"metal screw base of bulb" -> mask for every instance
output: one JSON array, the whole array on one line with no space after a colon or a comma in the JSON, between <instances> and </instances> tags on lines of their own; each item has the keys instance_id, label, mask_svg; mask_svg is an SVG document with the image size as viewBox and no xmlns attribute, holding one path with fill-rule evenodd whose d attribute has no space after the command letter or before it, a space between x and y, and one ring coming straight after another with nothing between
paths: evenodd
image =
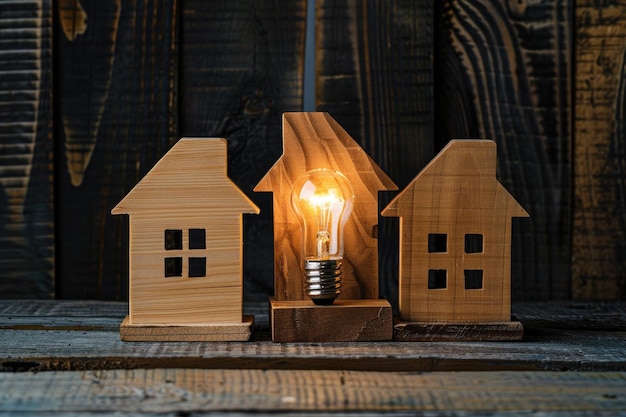
<instances>
[{"instance_id":1,"label":"metal screw base of bulb","mask_svg":"<svg viewBox=\"0 0 626 417\"><path fill-rule=\"evenodd\" d=\"M305 260L304 266L306 285L306 293L312 300L315 305L332 305L335 299L341 292L341 270L342 262L339 258L332 260Z\"/></svg>"}]
</instances>

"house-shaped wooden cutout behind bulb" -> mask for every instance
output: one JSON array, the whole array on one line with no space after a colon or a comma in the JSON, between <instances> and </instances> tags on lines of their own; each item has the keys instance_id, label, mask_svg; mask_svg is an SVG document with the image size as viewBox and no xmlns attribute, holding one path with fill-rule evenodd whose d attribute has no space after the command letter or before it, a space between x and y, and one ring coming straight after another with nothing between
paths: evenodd
<instances>
[{"instance_id":1,"label":"house-shaped wooden cutout behind bulb","mask_svg":"<svg viewBox=\"0 0 626 417\"><path fill-rule=\"evenodd\" d=\"M258 214L259 210L227 177L227 143L223 138L182 138L170 150L122 200L113 210L111 214L129 214L129 314L121 325L120 332L123 341L241 341L250 339L253 317L243 317L242 248L242 213Z\"/></svg>"},{"instance_id":2,"label":"house-shaped wooden cutout behind bulb","mask_svg":"<svg viewBox=\"0 0 626 417\"><path fill-rule=\"evenodd\" d=\"M453 140L425 167L409 185L394 198L382 212L383 216L400 217L399 321L394 328L394 338L400 340L516 340L522 338L523 328L519 322L511 321L511 238L513 217L529 217L527 213L496 179L497 155L496 144L490 140Z\"/></svg>"},{"instance_id":3,"label":"house-shaped wooden cutout behind bulb","mask_svg":"<svg viewBox=\"0 0 626 417\"><path fill-rule=\"evenodd\" d=\"M273 192L274 239L274 273L275 297L270 300L272 335L274 342L308 342L367 340L389 340L392 335L392 314L390 304L385 300L380 300L378 290L378 243L374 233L378 223L378 191L397 190L396 186L388 177L353 139L329 114L320 112L296 112L283 114L283 154L257 185L254 192ZM302 244L300 224L290 204L290 196L294 182L301 174L314 169L328 169L340 172L347 177L354 190L355 196L354 208L345 228L345 249L342 279L343 284L342 293L332 306L315 306L305 293L302 269Z\"/></svg>"}]
</instances>

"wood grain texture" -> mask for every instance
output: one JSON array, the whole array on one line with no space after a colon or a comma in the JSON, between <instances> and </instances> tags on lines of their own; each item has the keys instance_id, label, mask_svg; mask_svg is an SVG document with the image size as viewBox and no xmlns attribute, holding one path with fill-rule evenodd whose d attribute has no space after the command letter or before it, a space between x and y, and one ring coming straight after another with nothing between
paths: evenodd
<instances>
[{"instance_id":1,"label":"wood grain texture","mask_svg":"<svg viewBox=\"0 0 626 417\"><path fill-rule=\"evenodd\" d=\"M576 69L575 122L576 140L574 150L574 197L572 265L572 296L577 299L606 299L626 297L626 203L625 189L626 165L624 113L624 103L626 99L626 42L623 38L626 34L626 1L600 2L578 0L576 4L576 52L574 65Z\"/></svg>"},{"instance_id":2,"label":"wood grain texture","mask_svg":"<svg viewBox=\"0 0 626 417\"><path fill-rule=\"evenodd\" d=\"M83 35L87 29L89 17L82 6L80 0L58 0L58 13L60 25L64 35L70 41L74 41L79 35ZM119 2L114 4L119 10Z\"/></svg>"},{"instance_id":3,"label":"wood grain texture","mask_svg":"<svg viewBox=\"0 0 626 417\"><path fill-rule=\"evenodd\" d=\"M491 342L405 343L391 341L383 342L290 343L280 344L271 342L266 325L256 328L251 342L177 343L126 343L119 340L119 324L128 313L127 303L71 301L0 301L0 371L92 370L158 368L244 369L308 369L421 372L426 371L504 371L508 370L559 371L626 371L626 303L526 303L513 305L513 313L524 325L525 333L523 341L495 343ZM245 312L261 317L260 309L249 309Z\"/></svg>"},{"instance_id":4,"label":"wood grain texture","mask_svg":"<svg viewBox=\"0 0 626 417\"><path fill-rule=\"evenodd\" d=\"M434 322L427 323L407 322L396 321L394 325L394 333L393 340L407 342L444 341L509 341L522 340L524 331L521 322L516 321L473 323L465 323L467 324Z\"/></svg>"},{"instance_id":5,"label":"wood grain texture","mask_svg":"<svg viewBox=\"0 0 626 417\"><path fill-rule=\"evenodd\" d=\"M180 131L182 136L214 136L227 138L229 148L229 176L261 209L260 215L244 219L244 258L246 297L256 300L266 300L273 292L273 267L272 204L271 197L252 193L253 188L282 153L282 113L286 111L298 111L302 109L306 5L306 0L297 0L286 2L272 2L252 0L235 1L227 0L211 1L209 6L205 0L188 0L183 3L181 9L180 46Z\"/></svg>"},{"instance_id":6,"label":"wood grain texture","mask_svg":"<svg viewBox=\"0 0 626 417\"><path fill-rule=\"evenodd\" d=\"M432 72L433 36L432 17L433 5L431 0L386 2L382 1L318 0L317 5L317 109L330 113L389 175L401 187L405 186L433 155L433 76Z\"/></svg>"},{"instance_id":7,"label":"wood grain texture","mask_svg":"<svg viewBox=\"0 0 626 417\"><path fill-rule=\"evenodd\" d=\"M112 217L109 211L178 139L177 64L177 2L173 0L132 2L123 5L119 2L81 2L86 27L83 33L68 37L60 27L55 34L58 81L57 165L58 182L57 197L59 213L56 226L59 236L57 244L59 270L63 276L57 295L62 298L126 299L128 290L127 230L125 219ZM59 9L59 18L64 19L76 10ZM67 2L59 2L58 7L62 9Z\"/></svg>"},{"instance_id":8,"label":"wood grain texture","mask_svg":"<svg viewBox=\"0 0 626 417\"><path fill-rule=\"evenodd\" d=\"M329 112L401 189L434 157L433 132L434 112L433 101L433 44L435 35L433 23L434 0L392 1L317 0L316 91L317 110ZM398 223L396 219L380 218L378 226L380 293L391 301L397 298L398 247L397 242ZM390 193L380 193L381 210L391 198Z\"/></svg>"},{"instance_id":9,"label":"wood grain texture","mask_svg":"<svg viewBox=\"0 0 626 417\"><path fill-rule=\"evenodd\" d=\"M399 316L405 322L441 322L454 323L505 322L511 319L511 238L513 217L527 217L528 214L499 182L496 176L497 151L495 142L487 140L453 140L380 213L384 216L400 216L400 231ZM470 282L469 272L479 273L479 282ZM441 282L433 282L433 272L443 273ZM479 244L471 244L471 238L479 238Z\"/></svg>"},{"instance_id":10,"label":"wood grain texture","mask_svg":"<svg viewBox=\"0 0 626 417\"><path fill-rule=\"evenodd\" d=\"M322 415L410 415L401 412L432 416L469 416L484 415L497 416L526 415L555 416L620 415L626 408L626 400L623 394L626 387L626 374L616 372L565 373L515 372L419 373L397 372L391 373L339 371L207 370L157 369L84 372L6 373L0 375L0 410L10 414L80 413L84 415L115 413L135 415L204 415L209 412L233 412L237 415L297 415L298 411Z\"/></svg>"},{"instance_id":11,"label":"wood grain texture","mask_svg":"<svg viewBox=\"0 0 626 417\"><path fill-rule=\"evenodd\" d=\"M228 137L232 178L263 209L259 219L245 220L246 294L257 301L273 293L271 198L250 191L280 154L280 113L301 110L306 0L283 3L250 1L168 1L138 2L40 1L2 2L1 92L3 133L19 140L2 140L0 200L0 271L4 275L1 297L53 296L55 267L65 281L57 283L59 297L126 299L126 230L122 220L109 217L109 210L181 135ZM533 216L533 221L522 221L513 234L513 299L518 300L624 297L624 230L622 122L623 80L623 1L403 1L317 0L317 109L330 112L399 186L403 187L451 137L489 137L504 149L498 167L501 180ZM381 294L393 301L397 296L397 221L385 218L379 222ZM53 177L58 183L58 245L53 245ZM55 123L52 129L52 62L50 50L55 52Z\"/></svg>"},{"instance_id":12,"label":"wood grain texture","mask_svg":"<svg viewBox=\"0 0 626 417\"><path fill-rule=\"evenodd\" d=\"M338 171L345 175L354 190L355 199L352 213L345 224L342 275L342 294L338 297L345 299L378 299L378 242L373 232L378 223L378 191L398 189L395 185L344 129L326 112L295 112L283 114L283 155L254 188L256 192L273 192L274 240L275 259L274 272L275 297L277 301L297 301L305 299L302 262L304 258L300 223L290 203L292 187L298 177L310 170L323 168Z\"/></svg>"},{"instance_id":13,"label":"wood grain texture","mask_svg":"<svg viewBox=\"0 0 626 417\"><path fill-rule=\"evenodd\" d=\"M121 340L131 342L140 342L144 341L157 342L161 341L168 342L191 342L224 341L248 341L252 334L252 327L254 323L254 316L243 316L240 323L230 322L226 323L208 322L183 325L151 325L135 324L131 323L130 316L127 316L120 325L120 336Z\"/></svg>"},{"instance_id":14,"label":"wood grain texture","mask_svg":"<svg viewBox=\"0 0 626 417\"><path fill-rule=\"evenodd\" d=\"M78 0L71 2L63 1L58 3L57 7L63 35L56 38L60 45L59 55L60 88L59 101L64 139L65 158L72 186L78 187L82 184L85 173L89 166L96 145L102 119L110 92L122 5L120 0L99 4L86 12ZM87 90L90 94L84 95Z\"/></svg>"},{"instance_id":15,"label":"wood grain texture","mask_svg":"<svg viewBox=\"0 0 626 417\"><path fill-rule=\"evenodd\" d=\"M310 300L296 301L278 301L270 299L270 319L273 341L282 343L297 342L311 342L384 341L391 340L392 336L393 319L391 305L385 300L338 300L330 306L316 306Z\"/></svg>"},{"instance_id":16,"label":"wood grain texture","mask_svg":"<svg viewBox=\"0 0 626 417\"><path fill-rule=\"evenodd\" d=\"M242 323L243 294L242 235L243 213L258 213L259 209L227 178L227 144L223 138L181 138L112 210L112 214L129 214L129 325L191 325L215 323ZM178 267L168 267L168 261L178 260ZM191 264L194 260L202 263L195 267Z\"/></svg>"},{"instance_id":17,"label":"wood grain texture","mask_svg":"<svg viewBox=\"0 0 626 417\"><path fill-rule=\"evenodd\" d=\"M0 275L0 298L51 298L54 294L54 231L53 186L52 85L52 1L28 1L19 2L0 1Z\"/></svg>"},{"instance_id":18,"label":"wood grain texture","mask_svg":"<svg viewBox=\"0 0 626 417\"><path fill-rule=\"evenodd\" d=\"M512 297L517 300L567 299L570 295L570 229L571 111L570 97L571 67L572 2L546 1L541 2L484 0L471 2L447 0L437 3L435 14L437 24L435 81L437 148L442 148L450 138L490 138L498 144L498 176L502 183L530 213L533 219L520 221L513 234L513 268Z\"/></svg>"}]
</instances>

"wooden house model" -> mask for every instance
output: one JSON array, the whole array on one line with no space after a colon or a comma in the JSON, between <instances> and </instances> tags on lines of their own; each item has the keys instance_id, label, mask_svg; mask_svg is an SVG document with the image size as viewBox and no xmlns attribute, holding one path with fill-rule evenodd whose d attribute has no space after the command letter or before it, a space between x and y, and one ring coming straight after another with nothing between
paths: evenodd
<instances>
[{"instance_id":1,"label":"wooden house model","mask_svg":"<svg viewBox=\"0 0 626 417\"><path fill-rule=\"evenodd\" d=\"M129 314L121 327L122 340L248 340L252 318L242 316L243 291L242 274L242 213L258 213L259 209L227 178L227 142L223 139L209 138L182 138L113 209L111 214L129 214Z\"/></svg>"},{"instance_id":2,"label":"wooden house model","mask_svg":"<svg viewBox=\"0 0 626 417\"><path fill-rule=\"evenodd\" d=\"M527 213L496 179L496 144L489 140L453 140L426 166L406 188L393 199L383 211L382 216L400 217L400 242L399 307L400 320L406 322L482 323L489 322L507 322L511 320L510 299L511 239L512 217L528 217Z\"/></svg>"},{"instance_id":3,"label":"wooden house model","mask_svg":"<svg viewBox=\"0 0 626 417\"><path fill-rule=\"evenodd\" d=\"M294 112L283 114L283 154L256 186L254 192L273 192L274 240L274 298L271 302L272 333L274 341L301 341L378 340L391 337L391 309L387 300L379 300L378 267L378 242L375 233L378 222L378 191L396 190L397 186L392 181L358 144L327 112ZM315 308L305 294L301 266L302 259L300 223L290 204L291 187L299 176L312 169L328 169L341 172L351 183L356 197L353 211L345 227L345 252L342 278L343 284L342 293L333 306ZM389 332L380 331L376 323L381 323L383 328L390 323ZM327 321L333 325L319 325Z\"/></svg>"}]
</instances>

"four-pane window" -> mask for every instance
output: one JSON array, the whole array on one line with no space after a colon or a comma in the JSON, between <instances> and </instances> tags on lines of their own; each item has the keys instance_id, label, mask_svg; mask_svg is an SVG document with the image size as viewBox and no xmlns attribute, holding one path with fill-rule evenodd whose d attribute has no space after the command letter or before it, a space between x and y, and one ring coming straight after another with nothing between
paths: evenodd
<instances>
[{"instance_id":1,"label":"four-pane window","mask_svg":"<svg viewBox=\"0 0 626 417\"><path fill-rule=\"evenodd\" d=\"M444 254L448 253L448 235L445 233L429 233L428 238L427 247L428 253L437 254ZM429 269L427 282L428 288L433 290L440 289L448 289L448 271L445 269ZM465 234L463 243L464 245L463 249L465 254L473 255L484 253L483 234ZM466 269L463 276L464 282L464 289L471 290L483 289L483 270L473 269Z\"/></svg>"},{"instance_id":2,"label":"four-pane window","mask_svg":"<svg viewBox=\"0 0 626 417\"><path fill-rule=\"evenodd\" d=\"M166 251L178 251L183 250L183 229L166 229L164 233L164 247ZM183 277L183 256L167 256L164 260L164 277ZM206 249L206 230L198 228L188 229L188 248L190 251ZM206 276L206 257L200 256L190 256L188 259L188 266L187 277L193 278Z\"/></svg>"}]
</instances>

